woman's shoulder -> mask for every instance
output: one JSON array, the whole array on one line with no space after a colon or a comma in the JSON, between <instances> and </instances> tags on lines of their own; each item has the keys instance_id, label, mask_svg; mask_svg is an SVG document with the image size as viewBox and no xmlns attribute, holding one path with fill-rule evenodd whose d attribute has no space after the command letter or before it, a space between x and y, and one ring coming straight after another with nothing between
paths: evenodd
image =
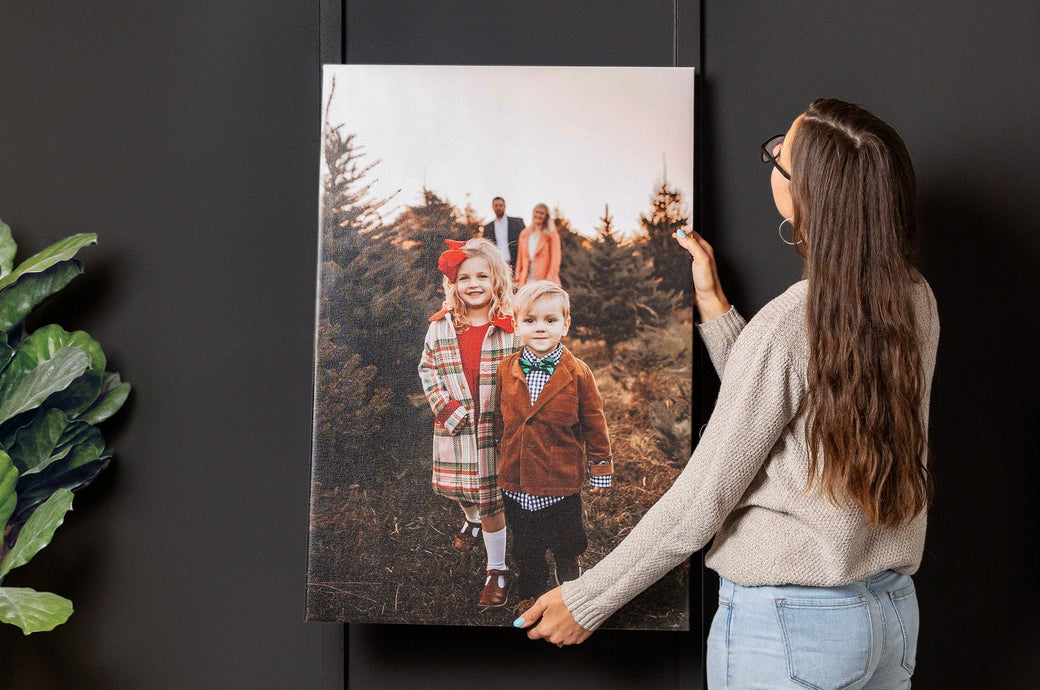
<instances>
[{"instance_id":1,"label":"woman's shoulder","mask_svg":"<svg viewBox=\"0 0 1040 690\"><path fill-rule=\"evenodd\" d=\"M803 280L796 283L765 305L747 323L738 337L735 346L739 352L767 350L775 353L784 349L795 359L804 359L808 354L808 341L806 335L806 314L807 282Z\"/></svg>"},{"instance_id":2,"label":"woman's shoulder","mask_svg":"<svg viewBox=\"0 0 1040 690\"><path fill-rule=\"evenodd\" d=\"M918 273L914 281L915 292L914 296L919 326L930 339L937 339L939 331L939 317L936 298L928 281Z\"/></svg>"},{"instance_id":3,"label":"woman's shoulder","mask_svg":"<svg viewBox=\"0 0 1040 690\"><path fill-rule=\"evenodd\" d=\"M808 280L800 280L765 305L748 323L746 328L761 329L770 332L795 328L803 328L806 320L806 304L808 293Z\"/></svg>"},{"instance_id":4,"label":"woman's shoulder","mask_svg":"<svg viewBox=\"0 0 1040 690\"><path fill-rule=\"evenodd\" d=\"M934 310L936 306L936 298L930 284L924 276L917 272L913 278L914 285L916 289L916 297L919 301L928 305Z\"/></svg>"}]
</instances>

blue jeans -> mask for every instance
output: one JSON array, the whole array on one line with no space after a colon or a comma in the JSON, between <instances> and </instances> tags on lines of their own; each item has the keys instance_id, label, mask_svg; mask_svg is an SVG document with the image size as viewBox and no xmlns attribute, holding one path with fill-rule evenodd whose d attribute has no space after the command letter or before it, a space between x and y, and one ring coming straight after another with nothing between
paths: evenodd
<instances>
[{"instance_id":1,"label":"blue jeans","mask_svg":"<svg viewBox=\"0 0 1040 690\"><path fill-rule=\"evenodd\" d=\"M915 663L919 624L917 597L911 577L888 570L843 587L767 586L746 588L720 577L719 607L712 624L707 644L707 675L709 690L738 689L880 690L909 688Z\"/></svg>"}]
</instances>

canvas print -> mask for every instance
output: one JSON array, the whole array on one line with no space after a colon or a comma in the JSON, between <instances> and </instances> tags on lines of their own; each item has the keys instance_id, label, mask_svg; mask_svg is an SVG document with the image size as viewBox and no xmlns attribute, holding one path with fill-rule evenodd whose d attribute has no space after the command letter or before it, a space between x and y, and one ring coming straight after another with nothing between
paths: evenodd
<instances>
[{"instance_id":1,"label":"canvas print","mask_svg":"<svg viewBox=\"0 0 1040 690\"><path fill-rule=\"evenodd\" d=\"M473 67L336 65L324 67L311 497L307 611L308 620L506 627L538 594L591 568L620 542L681 471L691 453L692 316L689 256L672 237L689 226L694 184L693 69L678 68ZM689 628L688 569L681 566L619 611L604 625L609 628L678 630Z\"/></svg>"}]
</instances>

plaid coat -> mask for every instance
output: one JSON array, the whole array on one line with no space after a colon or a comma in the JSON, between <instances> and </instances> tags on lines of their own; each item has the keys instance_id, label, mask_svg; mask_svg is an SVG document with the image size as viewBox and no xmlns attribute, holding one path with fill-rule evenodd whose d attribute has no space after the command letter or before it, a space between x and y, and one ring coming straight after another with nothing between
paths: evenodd
<instances>
[{"instance_id":1,"label":"plaid coat","mask_svg":"<svg viewBox=\"0 0 1040 690\"><path fill-rule=\"evenodd\" d=\"M518 349L519 344L507 319L496 319L488 330L482 346L478 391L480 418L475 418L474 399L464 375L457 336L450 314L442 312L435 316L428 330L418 369L424 392L436 417L442 418L446 410L451 410L443 422L434 424L432 485L435 492L450 498L478 504L482 514L490 515L502 510L501 493L497 485L498 474L497 451L492 430L495 407L495 376L499 363Z\"/></svg>"}]
</instances>

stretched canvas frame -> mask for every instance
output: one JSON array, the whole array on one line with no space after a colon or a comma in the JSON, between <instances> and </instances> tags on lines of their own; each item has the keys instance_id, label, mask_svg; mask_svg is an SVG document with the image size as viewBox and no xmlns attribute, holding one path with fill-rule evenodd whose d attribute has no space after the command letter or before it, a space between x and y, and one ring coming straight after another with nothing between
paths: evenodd
<instances>
[{"instance_id":1,"label":"stretched canvas frame","mask_svg":"<svg viewBox=\"0 0 1040 690\"><path fill-rule=\"evenodd\" d=\"M483 233L495 195L507 199L506 213L529 222L535 203L547 203L564 242L561 280L572 296L572 329L564 343L592 367L603 396L615 461L614 485L609 496L582 495L590 544L581 565L591 567L621 540L684 466L691 450L692 316L689 306L689 261L670 235L687 225L693 201L693 72L692 68L383 66L329 65L324 70L312 471L307 610L308 620L449 625L510 625L513 605L479 612L475 603L484 579L484 548L458 553L450 540L463 521L460 507L430 490L433 417L416 373L429 317L441 307L436 260L447 238L463 240ZM689 626L688 567L682 565L612 617L605 628L684 630Z\"/></svg>"}]
</instances>

